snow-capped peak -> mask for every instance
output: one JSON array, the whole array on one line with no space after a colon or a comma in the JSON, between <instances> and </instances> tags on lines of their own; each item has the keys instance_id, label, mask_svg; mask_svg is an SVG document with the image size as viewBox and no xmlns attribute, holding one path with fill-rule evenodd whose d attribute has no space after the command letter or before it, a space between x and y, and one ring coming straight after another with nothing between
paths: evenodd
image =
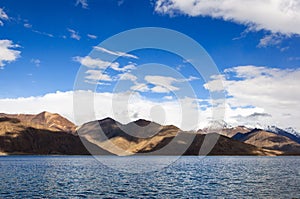
<instances>
[{"instance_id":1,"label":"snow-capped peak","mask_svg":"<svg viewBox=\"0 0 300 199\"><path fill-rule=\"evenodd\" d=\"M296 137L300 138L300 133L298 131L291 127L287 127L289 128L285 128L284 130L289 133L296 136Z\"/></svg>"},{"instance_id":2,"label":"snow-capped peak","mask_svg":"<svg viewBox=\"0 0 300 199\"><path fill-rule=\"evenodd\" d=\"M218 129L231 128L232 126L227 123L223 120L211 120L213 121L209 121L206 128L211 129Z\"/></svg>"}]
</instances>

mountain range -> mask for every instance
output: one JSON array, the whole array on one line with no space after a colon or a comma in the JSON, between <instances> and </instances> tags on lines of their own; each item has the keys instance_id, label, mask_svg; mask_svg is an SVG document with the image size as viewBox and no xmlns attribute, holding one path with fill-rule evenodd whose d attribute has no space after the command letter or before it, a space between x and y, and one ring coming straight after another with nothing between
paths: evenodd
<instances>
[{"instance_id":1,"label":"mountain range","mask_svg":"<svg viewBox=\"0 0 300 199\"><path fill-rule=\"evenodd\" d=\"M273 126L266 129L251 128L243 126L232 127L224 122L212 122L213 125L208 128L200 129L196 132L183 131L174 125L161 125L157 123L141 119L131 122L127 124L123 124L111 118L107 118L86 123L78 127L68 120L60 115L47 112L43 112L36 115L32 114L8 114L0 113L0 154L35 154L84 155L92 154L103 155L117 155L121 156L128 155L234 155L264 155L268 156L283 155L300 155L300 137L298 133L292 129L284 130ZM220 131L214 130L216 126L222 129Z\"/></svg>"}]
</instances>

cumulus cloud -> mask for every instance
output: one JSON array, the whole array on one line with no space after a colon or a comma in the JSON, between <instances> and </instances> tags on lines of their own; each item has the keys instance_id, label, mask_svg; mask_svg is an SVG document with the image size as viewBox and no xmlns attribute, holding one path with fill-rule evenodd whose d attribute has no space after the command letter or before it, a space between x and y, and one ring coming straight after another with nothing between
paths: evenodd
<instances>
[{"instance_id":1,"label":"cumulus cloud","mask_svg":"<svg viewBox=\"0 0 300 199\"><path fill-rule=\"evenodd\" d=\"M102 52L117 56L126 57L131 58L138 59L138 57L134 55L122 52L117 51L113 51L103 48L104 47L95 46L94 49Z\"/></svg>"},{"instance_id":2,"label":"cumulus cloud","mask_svg":"<svg viewBox=\"0 0 300 199\"><path fill-rule=\"evenodd\" d=\"M3 68L7 62L8 63L15 61L18 57L19 59L21 51L16 50L14 49L20 47L19 45L15 44L10 40L0 40L0 68Z\"/></svg>"},{"instance_id":3,"label":"cumulus cloud","mask_svg":"<svg viewBox=\"0 0 300 199\"><path fill-rule=\"evenodd\" d=\"M300 92L299 88L300 82L300 69L286 69L272 68L261 66L239 66L225 70L225 75L215 77L203 86L211 92L220 92L219 88L215 86L216 81L222 81L225 89L229 97L227 101L230 107L254 107L262 109L264 113L269 113L272 117L271 123L284 127L291 126L300 129L300 126L298 121L300 117L299 108L300 110Z\"/></svg>"},{"instance_id":4,"label":"cumulus cloud","mask_svg":"<svg viewBox=\"0 0 300 199\"><path fill-rule=\"evenodd\" d=\"M88 9L88 5L87 0L76 0L75 6L77 6L82 5L80 6L84 9Z\"/></svg>"},{"instance_id":5,"label":"cumulus cloud","mask_svg":"<svg viewBox=\"0 0 300 199\"><path fill-rule=\"evenodd\" d=\"M159 13L166 14L175 15L179 13L191 16L209 16L209 17L222 19L226 21L230 21L247 26L249 30L255 31L266 30L275 33L279 33L287 35L300 34L300 17L299 13L300 7L300 2L297 0L288 0L284 1L280 0L242 0L244 1L236 0L183 0L157 0L155 6L155 11Z\"/></svg>"},{"instance_id":6,"label":"cumulus cloud","mask_svg":"<svg viewBox=\"0 0 300 199\"><path fill-rule=\"evenodd\" d=\"M67 30L68 30L70 34L70 38L77 40L80 40L81 38L81 37L78 32L72 29L68 28Z\"/></svg>"}]
</instances>

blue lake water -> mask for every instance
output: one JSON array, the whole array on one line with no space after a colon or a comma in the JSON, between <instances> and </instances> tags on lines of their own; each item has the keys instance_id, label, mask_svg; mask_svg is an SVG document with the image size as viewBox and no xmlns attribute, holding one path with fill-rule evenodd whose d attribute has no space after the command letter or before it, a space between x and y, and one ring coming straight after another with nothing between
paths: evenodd
<instances>
[{"instance_id":1,"label":"blue lake water","mask_svg":"<svg viewBox=\"0 0 300 199\"><path fill-rule=\"evenodd\" d=\"M130 197L139 198L143 197L174 198L209 198L214 197L237 198L243 197L256 198L300 198L300 157L182 157L172 164L156 171L144 173L139 173L123 172L104 165L91 156L9 156L5 157L0 157L0 198L30 198L35 197L54 198L126 198ZM123 169L144 167L149 164L149 160L157 164L157 162L162 162L169 157L139 157L131 158L123 157L121 164L119 158L113 157L103 157L108 161L117 165L121 165ZM145 165L141 164L146 161Z\"/></svg>"}]
</instances>

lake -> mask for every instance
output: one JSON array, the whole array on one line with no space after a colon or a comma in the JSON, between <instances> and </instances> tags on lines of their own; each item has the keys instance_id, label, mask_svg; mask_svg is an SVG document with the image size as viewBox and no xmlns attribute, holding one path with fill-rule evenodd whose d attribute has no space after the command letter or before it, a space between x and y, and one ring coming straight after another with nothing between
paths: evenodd
<instances>
[{"instance_id":1,"label":"lake","mask_svg":"<svg viewBox=\"0 0 300 199\"><path fill-rule=\"evenodd\" d=\"M209 198L214 197L237 198L243 197L278 198L300 198L300 157L186 157L182 157L170 165L164 165L167 167L158 167L158 171L151 171L144 173L132 173L133 169L147 168L153 162L152 166L162 163L172 157L159 156L155 157L125 157L119 158L111 156L102 157L101 163L91 156L1 156L0 161L1 175L0 198L26 197L63 198L126 198L130 197L187 198Z\"/></svg>"}]
</instances>

